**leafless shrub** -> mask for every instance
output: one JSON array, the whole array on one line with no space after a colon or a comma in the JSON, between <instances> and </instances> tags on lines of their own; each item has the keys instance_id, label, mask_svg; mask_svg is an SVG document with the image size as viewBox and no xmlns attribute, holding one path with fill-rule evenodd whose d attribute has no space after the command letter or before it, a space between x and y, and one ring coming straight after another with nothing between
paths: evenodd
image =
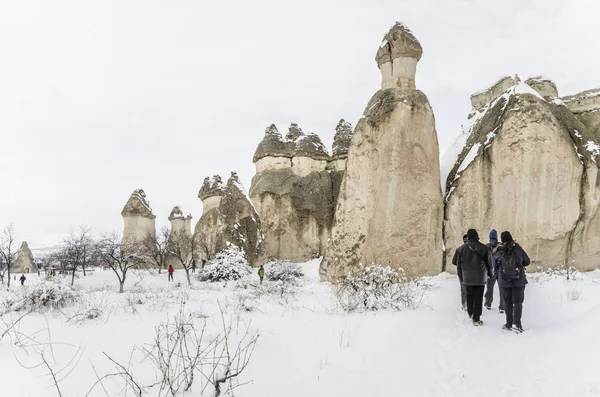
<instances>
[{"instance_id":1,"label":"leafless shrub","mask_svg":"<svg viewBox=\"0 0 600 397\"><path fill-rule=\"evenodd\" d=\"M399 310L416 308L420 306L425 293L431 286L421 279L409 280L402 269L393 269L388 266L372 265L366 267L362 267L353 274L341 280L333 286L333 294L342 310L349 312L356 312L386 309Z\"/></svg>"}]
</instances>

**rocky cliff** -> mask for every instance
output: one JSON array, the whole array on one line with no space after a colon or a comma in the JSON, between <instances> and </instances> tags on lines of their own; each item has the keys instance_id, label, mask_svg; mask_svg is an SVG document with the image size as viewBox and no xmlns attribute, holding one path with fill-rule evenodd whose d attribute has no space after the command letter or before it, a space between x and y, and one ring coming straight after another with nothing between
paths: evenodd
<instances>
[{"instance_id":1,"label":"rocky cliff","mask_svg":"<svg viewBox=\"0 0 600 397\"><path fill-rule=\"evenodd\" d=\"M223 250L229 244L233 244L243 249L246 254L249 264L257 266L266 262L266 254L260 220L252 204L247 197L244 189L239 180L237 173L233 172L227 183L223 184L221 177L217 175L211 178L206 177L198 195L203 203L203 213L195 227L194 237L197 250L198 259L211 259L217 253Z\"/></svg>"},{"instance_id":2,"label":"rocky cliff","mask_svg":"<svg viewBox=\"0 0 600 397\"><path fill-rule=\"evenodd\" d=\"M123 242L134 243L142 241L149 236L155 236L156 233L155 222L156 217L153 213L145 193L143 189L136 189L131 195L124 207L121 213L124 221Z\"/></svg>"},{"instance_id":3,"label":"rocky cliff","mask_svg":"<svg viewBox=\"0 0 600 397\"><path fill-rule=\"evenodd\" d=\"M351 274L360 264L378 264L404 268L411 275L437 274L442 270L442 235L441 230L443 207L439 178L439 151L433 111L425 94L415 89L416 65L422 54L421 45L407 27L397 22L385 36L376 56L382 77L381 89L371 98L354 132L335 214L330 243L321 265L321 275L326 279L333 279Z\"/></svg>"},{"instance_id":4,"label":"rocky cliff","mask_svg":"<svg viewBox=\"0 0 600 397\"><path fill-rule=\"evenodd\" d=\"M454 271L449 262L454 251L462 242L462 235L470 228L477 228L484 237L490 229L509 230L528 253L534 264L544 267L556 267L572 264L581 269L591 269L600 263L600 239L592 237L600 234L600 182L596 160L599 141L559 98L555 85L547 79L533 78L523 83L517 77L502 79L512 83L502 91L497 88L497 84L478 96L486 98L487 102L477 102L455 145L446 152L441 167L447 169L445 222L446 270Z\"/></svg>"},{"instance_id":5,"label":"rocky cliff","mask_svg":"<svg viewBox=\"0 0 600 397\"><path fill-rule=\"evenodd\" d=\"M338 123L334 140L335 155L330 156L318 135L311 133L305 134L297 124L292 123L284 138L274 125L269 126L262 141L257 148L254 157L256 172L250 190L250 197L261 219L269 257L300 262L322 255L326 246L333 218L334 209L348 152L348 148L352 133L352 126L343 120Z\"/></svg>"}]
</instances>

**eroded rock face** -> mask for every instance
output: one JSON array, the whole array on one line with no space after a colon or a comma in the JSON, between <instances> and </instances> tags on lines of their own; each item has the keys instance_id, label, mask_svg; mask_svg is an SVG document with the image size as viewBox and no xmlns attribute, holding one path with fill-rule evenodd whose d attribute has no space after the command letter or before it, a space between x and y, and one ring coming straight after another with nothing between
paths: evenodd
<instances>
[{"instance_id":1,"label":"eroded rock face","mask_svg":"<svg viewBox=\"0 0 600 397\"><path fill-rule=\"evenodd\" d=\"M233 172L226 185L222 184L220 177L206 178L198 196L203 200L203 213L195 228L194 238L199 249L198 259L211 259L217 253L226 248L228 244L233 244L243 249L246 254L249 264L257 266L266 262L266 254L260 220L252 204L247 197L243 187L240 182L237 173Z\"/></svg>"},{"instance_id":2,"label":"eroded rock face","mask_svg":"<svg viewBox=\"0 0 600 397\"><path fill-rule=\"evenodd\" d=\"M156 233L155 224L156 217L153 213L145 193L143 189L136 189L131 195L124 207L121 213L124 221L123 242L129 244L134 244L144 240L150 235L154 237Z\"/></svg>"},{"instance_id":3,"label":"eroded rock face","mask_svg":"<svg viewBox=\"0 0 600 397\"><path fill-rule=\"evenodd\" d=\"M552 80L539 76L535 76L537 77L532 77L525 80L525 84L529 85L533 89L544 98L558 98L558 91L555 84Z\"/></svg>"},{"instance_id":4,"label":"eroded rock face","mask_svg":"<svg viewBox=\"0 0 600 397\"><path fill-rule=\"evenodd\" d=\"M447 179L445 225L446 267L450 272L455 270L450 261L455 250L462 242L462 237L468 228L477 228L483 241L489 230L493 228L499 231L509 230L514 238L524 247L535 265L546 268L563 266L567 263L585 270L591 269L600 263L600 239L593 239L600 231L600 217L598 204L600 197L598 170L595 153L587 147L598 144L586 127L559 101L553 100L549 94L546 99L539 94L540 90L521 83L516 83L494 99L472 112L456 144L460 149Z\"/></svg>"},{"instance_id":5,"label":"eroded rock face","mask_svg":"<svg viewBox=\"0 0 600 397\"><path fill-rule=\"evenodd\" d=\"M587 90L572 96L567 96L562 98L565 104L588 129L597 139L600 139L600 88Z\"/></svg>"},{"instance_id":6,"label":"eroded rock face","mask_svg":"<svg viewBox=\"0 0 600 397\"><path fill-rule=\"evenodd\" d=\"M439 151L433 112L425 95L414 88L414 75L410 83L407 76L397 77L395 84L389 84L390 75L385 73L383 65L395 67L395 60L408 56L415 60L420 58L421 52L419 43L402 24L396 24L386 36L385 50L380 49L377 56L378 63L382 71L382 87L369 102L361 119L355 129L337 204L330 242L321 265L321 275L326 279L334 279L349 275L361 264L367 265L373 263L405 269L409 275L437 274L442 270L442 241L441 228L443 213L442 197L439 180Z\"/></svg>"},{"instance_id":7,"label":"eroded rock face","mask_svg":"<svg viewBox=\"0 0 600 397\"><path fill-rule=\"evenodd\" d=\"M17 257L14 264L14 268L10 269L12 273L30 273L37 272L37 269L34 263L34 258L32 253L28 246L27 242L23 242L18 252Z\"/></svg>"},{"instance_id":8,"label":"eroded rock face","mask_svg":"<svg viewBox=\"0 0 600 397\"><path fill-rule=\"evenodd\" d=\"M305 134L296 124L292 124L286 137L282 138L273 125L266 129L265 137L257 149L254 158L257 173L253 178L250 193L250 197L261 219L269 257L300 262L322 255L326 246L333 218L334 205L338 194L348 149L343 147L352 134L352 128L349 123L340 122L336 136L336 156L330 157L326 148L316 134Z\"/></svg>"}]
</instances>

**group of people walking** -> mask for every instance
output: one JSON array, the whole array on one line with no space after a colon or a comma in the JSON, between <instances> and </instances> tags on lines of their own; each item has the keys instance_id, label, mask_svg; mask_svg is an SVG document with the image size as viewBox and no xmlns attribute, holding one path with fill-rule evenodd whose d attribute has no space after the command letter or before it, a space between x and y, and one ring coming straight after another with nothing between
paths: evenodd
<instances>
[{"instance_id":1,"label":"group of people walking","mask_svg":"<svg viewBox=\"0 0 600 397\"><path fill-rule=\"evenodd\" d=\"M481 320L484 302L484 290L487 286L485 293L485 306L488 310L492 308L494 284L498 283L500 299L499 311L505 314L507 320L502 329L523 332L521 319L525 288L527 280L524 268L530 264L530 260L523 248L513 240L512 235L507 230L501 233L501 243L498 242L498 235L496 230L491 230L489 234L489 244L480 243L478 232L474 229L469 229L463 237L463 244L455 252L452 262L456 267L461 286L461 303L476 327L484 324Z\"/></svg>"}]
</instances>

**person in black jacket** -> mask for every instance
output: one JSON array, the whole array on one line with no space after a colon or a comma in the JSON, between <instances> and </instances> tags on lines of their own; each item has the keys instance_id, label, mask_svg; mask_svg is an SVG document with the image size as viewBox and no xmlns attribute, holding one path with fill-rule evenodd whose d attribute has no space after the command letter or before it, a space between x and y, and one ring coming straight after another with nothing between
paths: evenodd
<instances>
[{"instance_id":1,"label":"person in black jacket","mask_svg":"<svg viewBox=\"0 0 600 397\"><path fill-rule=\"evenodd\" d=\"M461 295L461 305L463 310L467 310L467 303L466 305L467 297L467 292L466 287L459 278ZM455 251L452 261L453 265L457 266L459 253L462 247L467 243L468 239L468 237L466 233L464 236L463 234L463 245L457 248Z\"/></svg>"},{"instance_id":2,"label":"person in black jacket","mask_svg":"<svg viewBox=\"0 0 600 397\"><path fill-rule=\"evenodd\" d=\"M484 324L480 319L482 313L484 286L486 285L488 277L492 277L492 271L494 264L494 260L491 249L480 242L478 234L475 229L469 229L467 233L468 241L461 248L457 258L457 269L460 281L466 286L467 294L467 310L469 315L472 319L474 325L478 326Z\"/></svg>"},{"instance_id":3,"label":"person in black jacket","mask_svg":"<svg viewBox=\"0 0 600 397\"><path fill-rule=\"evenodd\" d=\"M501 239L502 243L499 247L495 263L495 272L497 276L499 287L501 288L504 299L504 305L506 318L506 322L502 329L511 330L514 324L515 330L519 333L523 331L521 320L522 314L522 306L524 299L524 292L527 280L524 268L530 264L530 260L523 248L514 241L510 232L506 231L501 233ZM515 267L515 276L506 276L511 267Z\"/></svg>"},{"instance_id":4,"label":"person in black jacket","mask_svg":"<svg viewBox=\"0 0 600 397\"><path fill-rule=\"evenodd\" d=\"M497 280L497 276L495 272L488 280L484 297L485 297L485 301L484 305L486 309L491 310L492 305L493 301L494 290L494 286ZM485 245L487 245L492 251L494 258L496 258L497 250L499 244L497 231L494 229L492 229L489 234L489 243ZM499 302L499 309L500 313L504 313L504 301L501 288L498 288L500 297Z\"/></svg>"}]
</instances>

